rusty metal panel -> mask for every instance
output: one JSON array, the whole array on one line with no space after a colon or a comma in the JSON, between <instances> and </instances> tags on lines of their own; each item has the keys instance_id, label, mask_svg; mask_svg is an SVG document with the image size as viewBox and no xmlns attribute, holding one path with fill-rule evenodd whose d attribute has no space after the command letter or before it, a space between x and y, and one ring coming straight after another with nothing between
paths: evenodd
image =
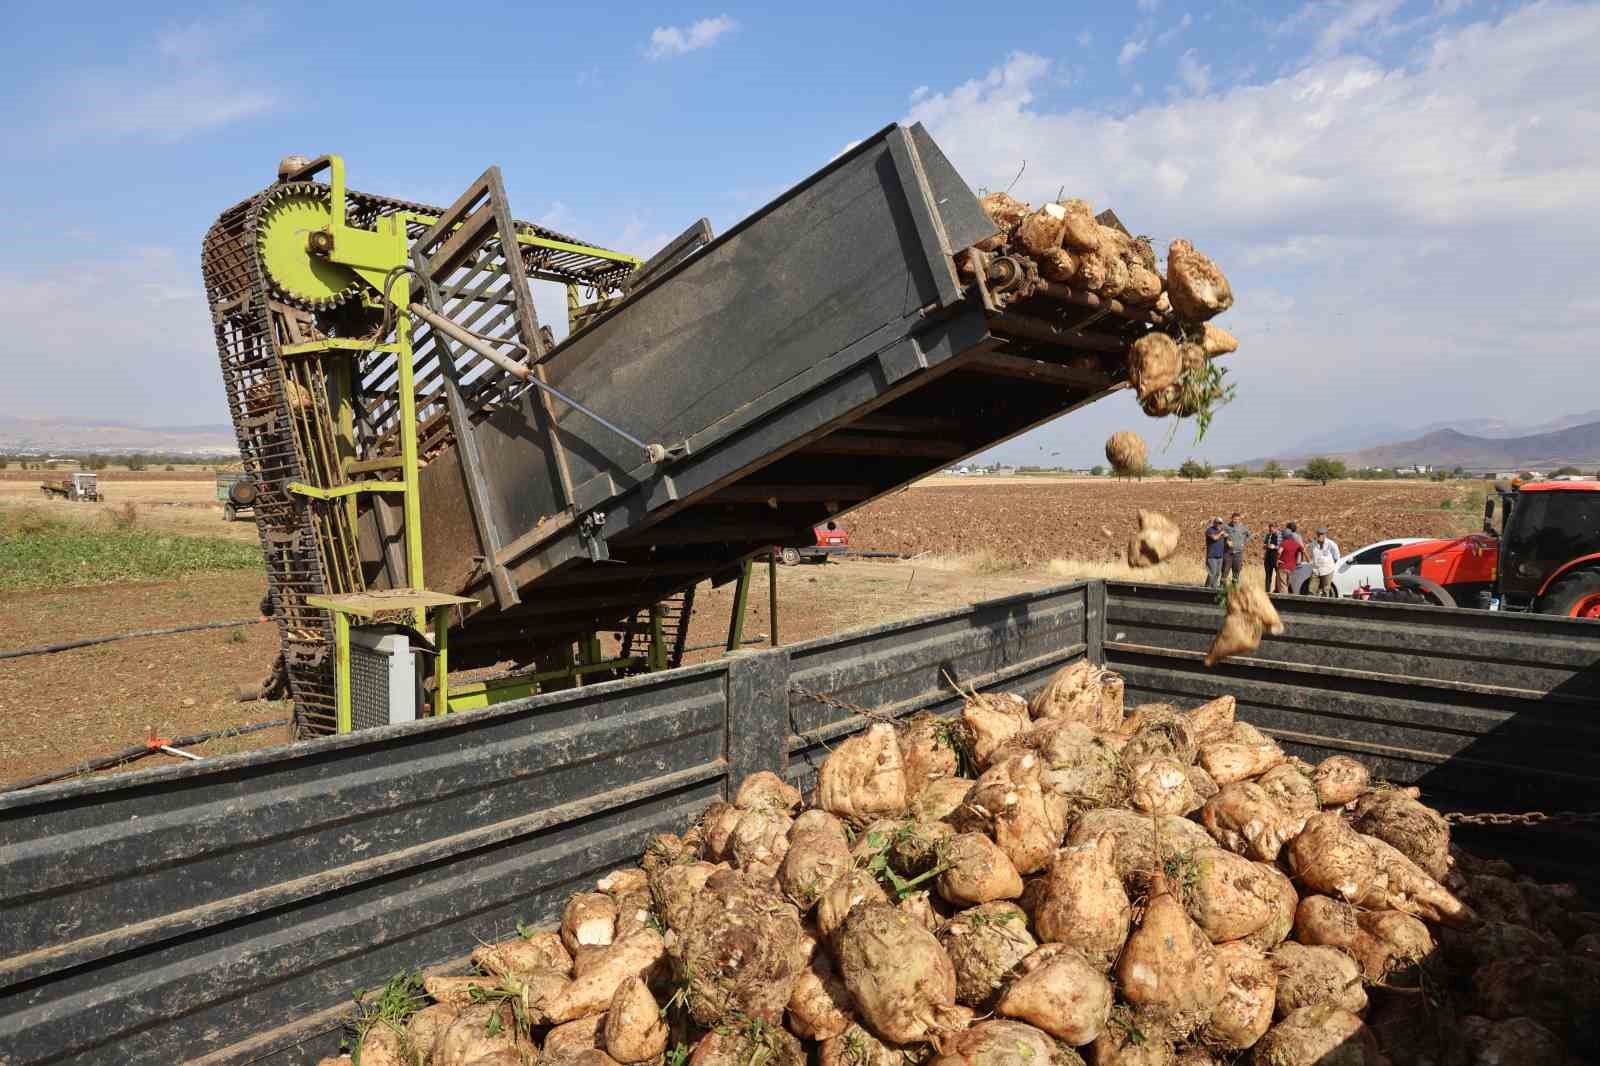
<instances>
[{"instance_id":1,"label":"rusty metal panel","mask_svg":"<svg viewBox=\"0 0 1600 1066\"><path fill-rule=\"evenodd\" d=\"M438 964L466 955L476 943L514 935L516 921L549 922L567 896L607 870L634 860L648 832L682 827L726 788L726 670L714 665L539 697L490 710L291 745L195 765L36 789L0 798L0 1063L166 1063L203 1053L338 1003L407 967Z\"/></svg>"},{"instance_id":2,"label":"rusty metal panel","mask_svg":"<svg viewBox=\"0 0 1600 1066\"><path fill-rule=\"evenodd\" d=\"M1105 647L1106 663L1126 676L1128 701L1169 701L1186 707L1227 692L1239 698L1238 716L1268 731L1292 752L1314 762L1333 754L1354 756L1390 782L1419 785L1431 804L1458 811L1593 810L1600 772L1594 753L1600 746L1600 624L1553 617L1292 597L1275 599L1287 629L1251 654L1206 669L1200 659L1222 617L1210 590L1109 583ZM1600 897L1600 832L1593 827L1465 831L1459 838L1547 877L1579 879Z\"/></svg>"}]
</instances>

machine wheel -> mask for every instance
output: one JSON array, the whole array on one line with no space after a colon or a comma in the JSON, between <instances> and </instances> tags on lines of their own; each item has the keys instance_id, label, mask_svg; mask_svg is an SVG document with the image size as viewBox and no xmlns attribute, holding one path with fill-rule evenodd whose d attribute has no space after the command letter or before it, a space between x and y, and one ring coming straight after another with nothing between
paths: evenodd
<instances>
[{"instance_id":1,"label":"machine wheel","mask_svg":"<svg viewBox=\"0 0 1600 1066\"><path fill-rule=\"evenodd\" d=\"M1458 605L1452 595L1443 587L1429 579L1408 575L1397 575L1393 580L1401 589L1414 591L1423 598L1422 602L1443 607L1456 608Z\"/></svg>"},{"instance_id":2,"label":"machine wheel","mask_svg":"<svg viewBox=\"0 0 1600 1066\"><path fill-rule=\"evenodd\" d=\"M1577 618L1600 619L1600 570L1585 570L1563 576L1540 600L1536 608L1536 612Z\"/></svg>"},{"instance_id":3,"label":"machine wheel","mask_svg":"<svg viewBox=\"0 0 1600 1066\"><path fill-rule=\"evenodd\" d=\"M801 559L798 549L791 547L782 548L779 554L779 560L782 565L789 566L798 565Z\"/></svg>"}]
</instances>

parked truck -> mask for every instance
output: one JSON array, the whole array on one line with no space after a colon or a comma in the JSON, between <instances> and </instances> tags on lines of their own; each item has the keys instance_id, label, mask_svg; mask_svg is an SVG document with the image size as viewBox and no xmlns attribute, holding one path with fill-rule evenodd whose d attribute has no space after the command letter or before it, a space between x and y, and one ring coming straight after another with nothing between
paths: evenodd
<instances>
[{"instance_id":1,"label":"parked truck","mask_svg":"<svg viewBox=\"0 0 1600 1066\"><path fill-rule=\"evenodd\" d=\"M72 472L59 477L49 476L41 483L41 490L46 496L81 502L102 502L98 482L98 475L90 472Z\"/></svg>"}]
</instances>

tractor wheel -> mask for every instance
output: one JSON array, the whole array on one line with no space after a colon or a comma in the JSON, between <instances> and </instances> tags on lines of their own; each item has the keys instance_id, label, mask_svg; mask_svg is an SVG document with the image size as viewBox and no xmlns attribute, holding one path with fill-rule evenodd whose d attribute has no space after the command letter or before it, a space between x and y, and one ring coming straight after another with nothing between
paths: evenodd
<instances>
[{"instance_id":1,"label":"tractor wheel","mask_svg":"<svg viewBox=\"0 0 1600 1066\"><path fill-rule=\"evenodd\" d=\"M1584 570L1564 576L1540 599L1536 607L1536 612L1577 618L1600 619L1600 570Z\"/></svg>"},{"instance_id":2,"label":"tractor wheel","mask_svg":"<svg viewBox=\"0 0 1600 1066\"><path fill-rule=\"evenodd\" d=\"M1412 591L1422 598L1422 603L1452 608L1459 606L1449 591L1429 579L1407 575L1399 575L1394 578L1395 583L1403 590Z\"/></svg>"},{"instance_id":3,"label":"tractor wheel","mask_svg":"<svg viewBox=\"0 0 1600 1066\"><path fill-rule=\"evenodd\" d=\"M781 550L779 560L783 566L795 566L802 560L799 552L796 548L790 547L786 547Z\"/></svg>"}]
</instances>

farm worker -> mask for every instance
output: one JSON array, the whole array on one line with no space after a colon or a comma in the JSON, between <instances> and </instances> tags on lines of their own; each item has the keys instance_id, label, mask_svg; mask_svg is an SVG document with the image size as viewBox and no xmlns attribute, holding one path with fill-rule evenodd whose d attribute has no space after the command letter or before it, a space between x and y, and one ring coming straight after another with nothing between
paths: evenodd
<instances>
[{"instance_id":1,"label":"farm worker","mask_svg":"<svg viewBox=\"0 0 1600 1066\"><path fill-rule=\"evenodd\" d=\"M1304 547L1297 530L1297 523L1292 521L1287 524L1283 533L1278 555L1275 592L1289 593L1291 589L1291 579L1294 572L1299 567Z\"/></svg>"},{"instance_id":2,"label":"farm worker","mask_svg":"<svg viewBox=\"0 0 1600 1066\"><path fill-rule=\"evenodd\" d=\"M1327 528L1319 527L1315 533L1315 539L1309 547L1310 559L1312 567L1311 591L1313 595L1327 595L1333 588L1333 578L1340 555L1339 547L1336 542L1327 536Z\"/></svg>"},{"instance_id":3,"label":"farm worker","mask_svg":"<svg viewBox=\"0 0 1600 1066\"><path fill-rule=\"evenodd\" d=\"M1228 551L1224 568L1224 577L1226 581L1237 582L1242 572L1244 551L1248 541L1254 534L1242 521L1241 512L1233 512L1226 528L1227 533Z\"/></svg>"},{"instance_id":4,"label":"farm worker","mask_svg":"<svg viewBox=\"0 0 1600 1066\"><path fill-rule=\"evenodd\" d=\"M1205 531L1206 550L1206 587L1219 587L1221 575L1227 550L1227 535L1220 516L1213 518Z\"/></svg>"},{"instance_id":5,"label":"farm worker","mask_svg":"<svg viewBox=\"0 0 1600 1066\"><path fill-rule=\"evenodd\" d=\"M1283 537L1277 522L1269 522L1266 533L1263 539L1264 555L1263 559L1265 575L1266 590L1270 593L1274 591L1279 550Z\"/></svg>"}]
</instances>

